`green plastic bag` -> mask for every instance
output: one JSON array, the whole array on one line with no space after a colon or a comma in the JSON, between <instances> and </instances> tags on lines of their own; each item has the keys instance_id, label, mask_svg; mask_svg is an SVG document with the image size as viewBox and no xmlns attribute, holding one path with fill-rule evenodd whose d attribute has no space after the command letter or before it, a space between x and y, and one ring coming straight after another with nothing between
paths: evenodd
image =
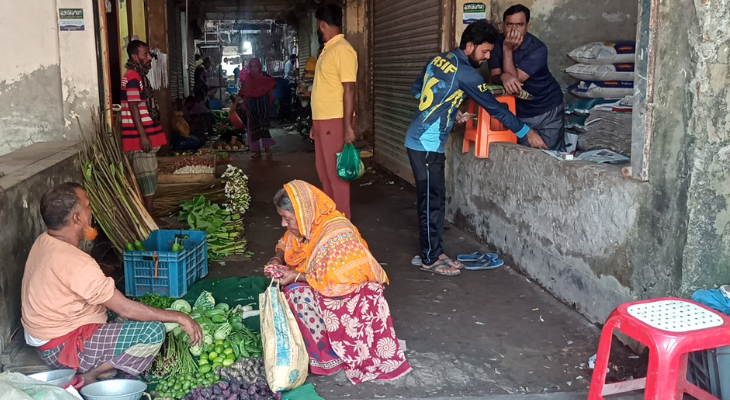
<instances>
[{"instance_id":1,"label":"green plastic bag","mask_svg":"<svg viewBox=\"0 0 730 400\"><path fill-rule=\"evenodd\" d=\"M346 144L341 152L337 154L337 171L340 178L346 181L353 181L363 176L365 172L365 167L359 155L359 151L351 144Z\"/></svg>"}]
</instances>

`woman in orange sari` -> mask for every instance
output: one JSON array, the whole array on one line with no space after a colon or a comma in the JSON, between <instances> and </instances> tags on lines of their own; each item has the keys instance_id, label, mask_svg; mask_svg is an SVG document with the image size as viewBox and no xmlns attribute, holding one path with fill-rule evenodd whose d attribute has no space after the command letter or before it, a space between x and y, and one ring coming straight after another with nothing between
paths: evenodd
<instances>
[{"instance_id":1,"label":"woman in orange sari","mask_svg":"<svg viewBox=\"0 0 730 400\"><path fill-rule=\"evenodd\" d=\"M276 254L268 263L267 276L278 277L305 341L310 359L310 371L317 375L329 375L344 369L347 376L353 384L374 380L391 380L406 375L411 369L395 335L388 305L383 295L384 284L388 284L388 276L370 252L367 245L351 222L336 210L336 204L320 190L303 181L296 180L287 184L275 195L274 202L287 231L277 245Z\"/></svg>"}]
</instances>

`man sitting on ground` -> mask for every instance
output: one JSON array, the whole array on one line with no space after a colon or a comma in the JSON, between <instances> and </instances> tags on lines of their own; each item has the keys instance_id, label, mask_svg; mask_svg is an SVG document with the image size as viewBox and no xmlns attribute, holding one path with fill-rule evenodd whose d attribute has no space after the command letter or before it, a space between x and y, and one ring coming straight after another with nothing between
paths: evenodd
<instances>
[{"instance_id":1,"label":"man sitting on ground","mask_svg":"<svg viewBox=\"0 0 730 400\"><path fill-rule=\"evenodd\" d=\"M53 369L70 368L80 373L86 384L95 382L100 374L116 369L137 377L149 367L165 339L165 326L158 321L176 323L189 335L191 344L200 344L202 337L201 327L185 314L153 308L128 299L116 289L113 278L106 277L95 260L78 248L81 240L93 240L97 233L91 226L92 217L89 199L83 187L76 183L64 183L53 188L41 197L40 211L48 230L37 238L28 256L21 288L22 320L27 344L37 348L44 363ZM107 323L107 308L122 317L134 321Z\"/></svg>"},{"instance_id":2,"label":"man sitting on ground","mask_svg":"<svg viewBox=\"0 0 730 400\"><path fill-rule=\"evenodd\" d=\"M548 50L545 44L528 32L530 16L530 9L519 4L508 8L503 14L503 26L504 34L496 43L489 62L493 81L502 84L508 93L517 94L524 90L534 96L533 100L516 99L516 115L527 125L538 133L550 150L561 150L564 146L564 115L563 94L559 85L548 69ZM521 145L530 145L524 137L518 140Z\"/></svg>"}]
</instances>

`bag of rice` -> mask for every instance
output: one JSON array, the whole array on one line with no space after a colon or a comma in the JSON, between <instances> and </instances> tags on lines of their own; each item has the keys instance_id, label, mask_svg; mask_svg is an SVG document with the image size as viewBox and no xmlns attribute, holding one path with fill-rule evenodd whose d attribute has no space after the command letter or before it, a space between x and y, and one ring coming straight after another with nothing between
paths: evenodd
<instances>
[{"instance_id":1,"label":"bag of rice","mask_svg":"<svg viewBox=\"0 0 730 400\"><path fill-rule=\"evenodd\" d=\"M576 79L587 81L634 81L634 63L621 63L619 64L596 65L586 64L577 64L569 67L564 71Z\"/></svg>"},{"instance_id":2,"label":"bag of rice","mask_svg":"<svg viewBox=\"0 0 730 400\"><path fill-rule=\"evenodd\" d=\"M577 96L587 98L608 98L619 99L633 94L633 82L605 81L607 82L588 82L582 81L568 87L569 92Z\"/></svg>"},{"instance_id":3,"label":"bag of rice","mask_svg":"<svg viewBox=\"0 0 730 400\"><path fill-rule=\"evenodd\" d=\"M635 63L635 42L624 41L626 42L595 42L581 46L568 53L569 57L580 63L596 65L606 64Z\"/></svg>"}]
</instances>

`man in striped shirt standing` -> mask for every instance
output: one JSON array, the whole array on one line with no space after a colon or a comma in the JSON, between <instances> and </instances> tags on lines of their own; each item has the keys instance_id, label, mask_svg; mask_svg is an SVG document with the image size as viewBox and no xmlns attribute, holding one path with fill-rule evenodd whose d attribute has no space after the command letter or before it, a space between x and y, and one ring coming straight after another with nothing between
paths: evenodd
<instances>
[{"instance_id":1,"label":"man in striped shirt standing","mask_svg":"<svg viewBox=\"0 0 730 400\"><path fill-rule=\"evenodd\" d=\"M159 113L147 75L151 66L152 57L147 43L134 39L127 47L129 59L125 66L127 70L122 79L121 90L122 120L122 137L123 151L129 155L134 173L142 195L145 207L149 213L153 214L153 199L156 191L158 178L156 154L160 147L167 143L166 137L158 121Z\"/></svg>"}]
</instances>

